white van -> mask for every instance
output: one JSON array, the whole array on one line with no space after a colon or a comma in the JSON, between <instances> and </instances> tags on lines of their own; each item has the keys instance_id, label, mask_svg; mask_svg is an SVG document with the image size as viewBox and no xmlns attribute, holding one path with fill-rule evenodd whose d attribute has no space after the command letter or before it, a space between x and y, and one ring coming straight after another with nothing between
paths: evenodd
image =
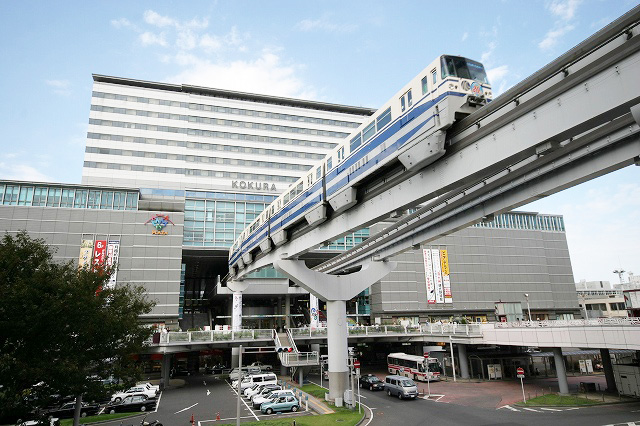
<instances>
[{"instance_id":1,"label":"white van","mask_svg":"<svg viewBox=\"0 0 640 426\"><path fill-rule=\"evenodd\" d=\"M247 376L243 379L240 386L242 391L246 389L251 387L256 384L277 384L277 376L273 373L267 373L265 374L258 374Z\"/></svg>"}]
</instances>

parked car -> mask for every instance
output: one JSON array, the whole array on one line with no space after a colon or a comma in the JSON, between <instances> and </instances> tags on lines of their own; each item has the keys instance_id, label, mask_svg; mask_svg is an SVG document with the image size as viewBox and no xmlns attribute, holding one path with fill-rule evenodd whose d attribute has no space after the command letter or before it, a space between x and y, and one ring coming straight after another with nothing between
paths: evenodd
<instances>
[{"instance_id":1,"label":"parked car","mask_svg":"<svg viewBox=\"0 0 640 426\"><path fill-rule=\"evenodd\" d=\"M246 398L250 400L252 396L260 392L264 386L265 385L261 384L255 383L252 387L244 389L243 394Z\"/></svg>"},{"instance_id":2,"label":"parked car","mask_svg":"<svg viewBox=\"0 0 640 426\"><path fill-rule=\"evenodd\" d=\"M262 385L262 386L259 391L250 396L250 400L252 401L259 397L261 397L265 396L275 390L281 390L282 388L283 387L277 384L265 384L267 385ZM259 408L259 405L258 407L255 408Z\"/></svg>"},{"instance_id":3,"label":"parked car","mask_svg":"<svg viewBox=\"0 0 640 426\"><path fill-rule=\"evenodd\" d=\"M416 384L410 379L406 377L397 375L391 375L385 377L385 390L389 396L396 396L400 399L407 398L415 399L418 393Z\"/></svg>"},{"instance_id":4,"label":"parked car","mask_svg":"<svg viewBox=\"0 0 640 426\"><path fill-rule=\"evenodd\" d=\"M44 424L37 420L30 420L23 422L19 420L18 422L18 426L34 426L41 425ZM53 418L53 417L48 419L49 423L48 422L49 426L60 426L60 422L59 418Z\"/></svg>"},{"instance_id":5,"label":"parked car","mask_svg":"<svg viewBox=\"0 0 640 426\"><path fill-rule=\"evenodd\" d=\"M372 391L379 390L384 390L385 386L384 382L383 382L376 376L372 374L368 374L363 376L359 380L359 386L362 388L366 388Z\"/></svg>"},{"instance_id":6,"label":"parked car","mask_svg":"<svg viewBox=\"0 0 640 426\"><path fill-rule=\"evenodd\" d=\"M293 396L276 396L268 402L263 403L260 408L262 413L269 414L276 412L290 411L294 412L298 411L299 407L299 401Z\"/></svg>"},{"instance_id":7,"label":"parked car","mask_svg":"<svg viewBox=\"0 0 640 426\"><path fill-rule=\"evenodd\" d=\"M236 380L240 377L244 376L248 374L258 374L261 372L260 368L256 367L243 367L242 370L241 375L239 369L237 368L232 369L229 374L229 378L232 382Z\"/></svg>"},{"instance_id":8,"label":"parked car","mask_svg":"<svg viewBox=\"0 0 640 426\"><path fill-rule=\"evenodd\" d=\"M256 361L251 364L247 367L253 367L258 368L262 371L267 372L271 372L273 369L272 365L265 364L259 361Z\"/></svg>"},{"instance_id":9,"label":"parked car","mask_svg":"<svg viewBox=\"0 0 640 426\"><path fill-rule=\"evenodd\" d=\"M133 395L125 397L121 402L110 404L105 408L105 412L111 414L118 412L133 412L153 410L155 408L157 401L155 398L151 399L147 398L143 395Z\"/></svg>"},{"instance_id":10,"label":"parked car","mask_svg":"<svg viewBox=\"0 0 640 426\"><path fill-rule=\"evenodd\" d=\"M71 402L67 402L56 408L50 409L46 411L46 415L60 418L74 418L75 407L76 403L73 401ZM89 404L83 402L81 408L81 417L85 417L89 415L97 415L101 407L97 404Z\"/></svg>"},{"instance_id":11,"label":"parked car","mask_svg":"<svg viewBox=\"0 0 640 426\"><path fill-rule=\"evenodd\" d=\"M148 398L154 398L156 395L156 391L153 389L149 389L145 387L141 386L135 386L123 392L117 392L112 395L111 401L116 402L120 402L125 398L132 395L138 394L142 394Z\"/></svg>"},{"instance_id":12,"label":"parked car","mask_svg":"<svg viewBox=\"0 0 640 426\"><path fill-rule=\"evenodd\" d=\"M262 404L268 402L272 399L277 396L295 396L292 390L274 390L267 394L253 398L252 403L254 409L257 409L261 408Z\"/></svg>"},{"instance_id":13,"label":"parked car","mask_svg":"<svg viewBox=\"0 0 640 426\"><path fill-rule=\"evenodd\" d=\"M229 372L230 370L228 367L223 364L215 364L217 365L209 366L205 366L205 373L208 374L224 374Z\"/></svg>"},{"instance_id":14,"label":"parked car","mask_svg":"<svg viewBox=\"0 0 640 426\"><path fill-rule=\"evenodd\" d=\"M159 391L160 390L159 385L153 385L150 383L147 382L143 383L139 383L135 386L141 386L146 388L149 390L154 390L156 393L156 395Z\"/></svg>"}]
</instances>

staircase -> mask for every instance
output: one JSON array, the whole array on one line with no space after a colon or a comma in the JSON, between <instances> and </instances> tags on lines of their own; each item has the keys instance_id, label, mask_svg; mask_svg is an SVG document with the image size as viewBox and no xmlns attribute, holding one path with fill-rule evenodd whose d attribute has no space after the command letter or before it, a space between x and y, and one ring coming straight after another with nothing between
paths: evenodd
<instances>
[{"instance_id":1,"label":"staircase","mask_svg":"<svg viewBox=\"0 0 640 426\"><path fill-rule=\"evenodd\" d=\"M319 365L319 356L318 352L299 352L294 340L289 330L285 331L287 332L274 333L274 341L276 348L281 347L291 347L293 352L279 352L278 355L281 363L286 367L306 366Z\"/></svg>"}]
</instances>

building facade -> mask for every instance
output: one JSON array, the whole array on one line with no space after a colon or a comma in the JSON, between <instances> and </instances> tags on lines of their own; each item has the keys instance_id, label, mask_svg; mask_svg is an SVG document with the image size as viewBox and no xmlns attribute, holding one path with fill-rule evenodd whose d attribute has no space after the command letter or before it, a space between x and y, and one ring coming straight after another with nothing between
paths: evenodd
<instances>
[{"instance_id":1,"label":"building facade","mask_svg":"<svg viewBox=\"0 0 640 426\"><path fill-rule=\"evenodd\" d=\"M0 181L0 229L13 232L24 229L58 248L56 258L68 260L105 256L112 261L117 248L117 283L141 284L158 304L145 320L183 329L231 323L231 294L224 285L229 247L242 230L270 203L372 114L372 109L204 88L95 75L81 185ZM529 213L510 213L439 239L418 251L397 256L398 269L349 303L349 316L356 322L448 320L462 315L478 320L492 320L494 302L522 302L526 292L533 312L544 318L568 317L578 310L562 217ZM309 295L271 268L251 275L251 284L243 297L243 326L269 328L308 323ZM369 229L362 229L312 253L317 263L368 238ZM445 278L440 256L446 251L449 272ZM426 248L431 255L431 269L427 268ZM104 243L107 255L95 250ZM385 224L374 225L374 232Z\"/></svg>"}]
</instances>

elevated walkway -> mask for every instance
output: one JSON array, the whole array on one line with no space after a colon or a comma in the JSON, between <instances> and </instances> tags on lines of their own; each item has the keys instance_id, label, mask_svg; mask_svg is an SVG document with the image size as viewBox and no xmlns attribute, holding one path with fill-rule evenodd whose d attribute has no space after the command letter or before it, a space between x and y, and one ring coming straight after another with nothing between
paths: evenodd
<instances>
[{"instance_id":1,"label":"elevated walkway","mask_svg":"<svg viewBox=\"0 0 640 426\"><path fill-rule=\"evenodd\" d=\"M274 333L274 341L276 348L281 347L288 347L292 348L292 352L278 352L278 356L282 365L286 367L299 367L319 365L319 353L314 351L310 352L300 352L297 347L294 339L291 334L290 330L285 331L287 332Z\"/></svg>"}]
</instances>

